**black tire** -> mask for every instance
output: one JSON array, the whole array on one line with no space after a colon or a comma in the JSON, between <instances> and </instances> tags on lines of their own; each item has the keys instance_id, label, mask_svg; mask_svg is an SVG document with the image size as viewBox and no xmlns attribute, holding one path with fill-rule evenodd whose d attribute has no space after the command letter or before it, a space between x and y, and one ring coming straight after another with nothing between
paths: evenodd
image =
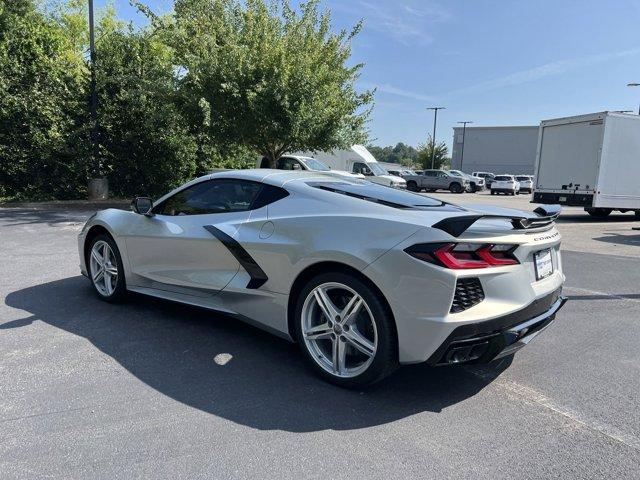
<instances>
[{"instance_id":1,"label":"black tire","mask_svg":"<svg viewBox=\"0 0 640 480\"><path fill-rule=\"evenodd\" d=\"M407 184L407 188L408 190L414 192L418 192L420 189L418 187L416 182L414 181L408 181Z\"/></svg>"},{"instance_id":2,"label":"black tire","mask_svg":"<svg viewBox=\"0 0 640 480\"><path fill-rule=\"evenodd\" d=\"M635 210L637 211L634 211L634 214L635 220L640 220L640 212L639 210Z\"/></svg>"},{"instance_id":3,"label":"black tire","mask_svg":"<svg viewBox=\"0 0 640 480\"><path fill-rule=\"evenodd\" d=\"M612 209L602 208L588 208L584 210L586 210L588 214L594 217L599 218L604 218L608 216L612 213Z\"/></svg>"},{"instance_id":4,"label":"black tire","mask_svg":"<svg viewBox=\"0 0 640 480\"><path fill-rule=\"evenodd\" d=\"M491 190L490 193L491 195L495 195L497 192L493 190Z\"/></svg>"},{"instance_id":5,"label":"black tire","mask_svg":"<svg viewBox=\"0 0 640 480\"><path fill-rule=\"evenodd\" d=\"M454 182L450 184L449 189L451 193L460 194L458 193L463 193L464 190L461 184L457 182Z\"/></svg>"},{"instance_id":6,"label":"black tire","mask_svg":"<svg viewBox=\"0 0 640 480\"><path fill-rule=\"evenodd\" d=\"M295 309L294 326L296 339L309 366L321 377L327 381L344 388L361 388L377 382L394 372L399 367L398 354L397 335L393 316L386 303L377 292L355 276L340 272L333 273L323 273L311 279L303 288L299 294ZM305 343L302 332L302 314L305 301L308 295L318 286L330 282L340 283L349 287L360 295L371 311L378 335L378 344L373 359L365 371L356 376L348 378L340 377L330 373L321 367L316 361Z\"/></svg>"},{"instance_id":7,"label":"black tire","mask_svg":"<svg viewBox=\"0 0 640 480\"><path fill-rule=\"evenodd\" d=\"M127 291L126 286L126 282L122 259L116 243L110 235L104 234L100 234L92 239L86 250L86 258L87 272L94 291L98 297L100 299L107 302L114 303L122 301L126 296ZM113 293L109 295L105 295L99 291L92 279L93 273L91 270L91 263L90 259L92 250L95 244L101 241L107 243L111 249L116 258L117 264L117 275L116 284L113 290Z\"/></svg>"}]
</instances>

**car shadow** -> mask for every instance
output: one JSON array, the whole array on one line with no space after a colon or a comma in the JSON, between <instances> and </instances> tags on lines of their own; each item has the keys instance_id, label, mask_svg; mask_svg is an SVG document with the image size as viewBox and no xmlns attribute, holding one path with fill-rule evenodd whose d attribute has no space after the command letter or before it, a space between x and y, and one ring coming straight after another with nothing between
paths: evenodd
<instances>
[{"instance_id":1,"label":"car shadow","mask_svg":"<svg viewBox=\"0 0 640 480\"><path fill-rule=\"evenodd\" d=\"M17 226L24 225L45 224L49 226L55 226L59 224L76 223L85 222L96 210L88 210L84 211L78 210L67 210L55 209L47 210L28 208L0 208L0 221L4 221L2 226Z\"/></svg>"},{"instance_id":2,"label":"car shadow","mask_svg":"<svg viewBox=\"0 0 640 480\"><path fill-rule=\"evenodd\" d=\"M79 276L30 287L10 293L5 299L6 305L29 312L29 316L0 325L0 329L20 328L38 320L87 339L98 349L111 357L137 378L168 397L200 410L258 429L306 432L328 429L346 430L384 424L425 411L437 412L477 394L509 366L511 359L479 367L451 367L431 368L423 365L405 366L388 379L363 391L345 390L323 382L307 368L295 345L233 319L207 310L175 304L139 295L131 295L124 304L107 304L96 298L87 280Z\"/></svg>"},{"instance_id":3,"label":"car shadow","mask_svg":"<svg viewBox=\"0 0 640 480\"><path fill-rule=\"evenodd\" d=\"M603 218L594 217L585 212L583 213L573 213L563 212L556 221L558 223L608 223L612 224L619 223L628 223L637 221L633 214L624 213L615 213Z\"/></svg>"},{"instance_id":4,"label":"car shadow","mask_svg":"<svg viewBox=\"0 0 640 480\"><path fill-rule=\"evenodd\" d=\"M627 245L640 247L640 235L621 235L616 233L610 232L604 232L604 235L599 237L595 237L594 240L602 242L615 244L622 245Z\"/></svg>"}]
</instances>

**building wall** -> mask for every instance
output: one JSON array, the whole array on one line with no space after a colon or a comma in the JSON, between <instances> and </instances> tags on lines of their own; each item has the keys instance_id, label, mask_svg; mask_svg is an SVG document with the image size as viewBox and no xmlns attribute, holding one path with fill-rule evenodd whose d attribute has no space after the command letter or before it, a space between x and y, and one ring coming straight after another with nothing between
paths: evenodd
<instances>
[{"instance_id":1,"label":"building wall","mask_svg":"<svg viewBox=\"0 0 640 480\"><path fill-rule=\"evenodd\" d=\"M470 173L476 171L484 171L499 174L534 174L534 169L538 138L538 126L516 126L512 127L466 127L464 150L464 159L461 167L462 147L462 127L455 127L452 154L452 169L458 169Z\"/></svg>"}]
</instances>

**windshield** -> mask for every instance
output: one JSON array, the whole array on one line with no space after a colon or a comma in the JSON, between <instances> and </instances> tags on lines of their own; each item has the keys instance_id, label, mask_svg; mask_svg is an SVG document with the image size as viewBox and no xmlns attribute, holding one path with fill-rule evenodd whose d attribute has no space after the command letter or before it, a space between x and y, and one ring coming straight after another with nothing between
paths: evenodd
<instances>
[{"instance_id":1,"label":"windshield","mask_svg":"<svg viewBox=\"0 0 640 480\"><path fill-rule=\"evenodd\" d=\"M456 170L451 170L449 171L452 175L460 177L464 176L463 172Z\"/></svg>"},{"instance_id":2,"label":"windshield","mask_svg":"<svg viewBox=\"0 0 640 480\"><path fill-rule=\"evenodd\" d=\"M388 173L380 164L371 162L373 163L367 163L367 167L376 175L388 175Z\"/></svg>"},{"instance_id":3,"label":"windshield","mask_svg":"<svg viewBox=\"0 0 640 480\"><path fill-rule=\"evenodd\" d=\"M514 177L510 176L500 175L502 176L496 176L494 179L497 181L512 181Z\"/></svg>"},{"instance_id":4,"label":"windshield","mask_svg":"<svg viewBox=\"0 0 640 480\"><path fill-rule=\"evenodd\" d=\"M301 160L307 165L310 170L323 171L330 171L330 169L327 165L320 161L316 159L312 158L305 158Z\"/></svg>"}]
</instances>

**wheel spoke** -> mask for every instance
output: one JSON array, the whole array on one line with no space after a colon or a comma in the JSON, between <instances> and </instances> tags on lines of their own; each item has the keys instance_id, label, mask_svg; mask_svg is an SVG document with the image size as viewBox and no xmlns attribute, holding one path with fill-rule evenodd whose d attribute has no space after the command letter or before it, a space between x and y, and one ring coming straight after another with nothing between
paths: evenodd
<instances>
[{"instance_id":1,"label":"wheel spoke","mask_svg":"<svg viewBox=\"0 0 640 480\"><path fill-rule=\"evenodd\" d=\"M335 373L340 375L344 373L346 364L346 343L339 338L336 338L333 342L332 349L332 353L333 369Z\"/></svg>"},{"instance_id":2,"label":"wheel spoke","mask_svg":"<svg viewBox=\"0 0 640 480\"><path fill-rule=\"evenodd\" d=\"M328 296L325 290L321 288L317 288L314 293L318 305L322 310L327 320L334 321L339 314L338 310Z\"/></svg>"},{"instance_id":3,"label":"wheel spoke","mask_svg":"<svg viewBox=\"0 0 640 480\"><path fill-rule=\"evenodd\" d=\"M104 269L109 275L114 276L114 277L118 275L118 271L116 266L112 265L108 265L104 267Z\"/></svg>"},{"instance_id":4,"label":"wheel spoke","mask_svg":"<svg viewBox=\"0 0 640 480\"><path fill-rule=\"evenodd\" d=\"M91 255L98 265L101 266L103 263L103 257L98 253L97 249L93 248L91 252Z\"/></svg>"},{"instance_id":5,"label":"wheel spoke","mask_svg":"<svg viewBox=\"0 0 640 480\"><path fill-rule=\"evenodd\" d=\"M111 251L109 246L105 243L103 246L103 255L102 253L103 259L103 263L105 264L109 263Z\"/></svg>"},{"instance_id":6,"label":"wheel spoke","mask_svg":"<svg viewBox=\"0 0 640 480\"><path fill-rule=\"evenodd\" d=\"M104 280L104 286L106 291L109 296L113 293L113 289L112 278L110 274L106 272L105 271Z\"/></svg>"},{"instance_id":7,"label":"wheel spoke","mask_svg":"<svg viewBox=\"0 0 640 480\"><path fill-rule=\"evenodd\" d=\"M93 279L94 283L95 283L101 280L104 276L104 271L101 267L95 274L94 272Z\"/></svg>"},{"instance_id":8,"label":"wheel spoke","mask_svg":"<svg viewBox=\"0 0 640 480\"><path fill-rule=\"evenodd\" d=\"M363 303L362 299L359 295L355 294L349 301L348 303L340 313L341 321L341 325L350 325L353 323L357 316Z\"/></svg>"},{"instance_id":9,"label":"wheel spoke","mask_svg":"<svg viewBox=\"0 0 640 480\"><path fill-rule=\"evenodd\" d=\"M375 352L375 347L373 343L361 334L356 329L352 328L344 333L345 338L349 344L356 348L361 352L369 357L373 356Z\"/></svg>"},{"instance_id":10,"label":"wheel spoke","mask_svg":"<svg viewBox=\"0 0 640 480\"><path fill-rule=\"evenodd\" d=\"M332 330L328 323L325 323L320 325L313 327L309 329L305 332L305 337L310 340L315 340L329 338L332 332Z\"/></svg>"}]
</instances>

